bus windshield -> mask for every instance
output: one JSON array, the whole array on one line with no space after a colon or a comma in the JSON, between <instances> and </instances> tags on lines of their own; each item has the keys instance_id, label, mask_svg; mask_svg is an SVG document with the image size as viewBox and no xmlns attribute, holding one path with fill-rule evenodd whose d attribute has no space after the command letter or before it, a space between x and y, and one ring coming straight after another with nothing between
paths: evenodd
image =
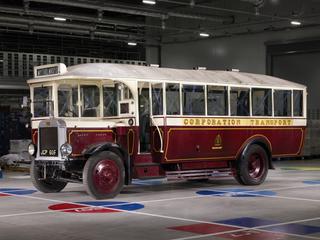
<instances>
[{"instance_id":1,"label":"bus windshield","mask_svg":"<svg viewBox=\"0 0 320 240\"><path fill-rule=\"evenodd\" d=\"M34 117L47 117L53 114L53 109L52 90L52 86L48 86L44 87L38 87L34 88L34 102L33 100L34 106Z\"/></svg>"}]
</instances>

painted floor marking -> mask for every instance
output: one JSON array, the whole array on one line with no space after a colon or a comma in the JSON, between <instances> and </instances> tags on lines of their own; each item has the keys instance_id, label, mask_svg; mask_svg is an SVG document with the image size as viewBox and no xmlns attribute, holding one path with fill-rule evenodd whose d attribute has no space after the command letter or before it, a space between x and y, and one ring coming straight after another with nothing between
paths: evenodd
<instances>
[{"instance_id":1,"label":"painted floor marking","mask_svg":"<svg viewBox=\"0 0 320 240\"><path fill-rule=\"evenodd\" d=\"M320 199L310 199L294 197L288 197L276 195L266 194L262 193L264 192L268 192L264 190L261 191L256 191L256 193L253 191L246 191L240 192L242 191L237 192L237 194L242 195L240 194L247 195L256 196L273 198L284 199L301 201L318 202L320 202ZM223 196L223 194L228 195L228 193L231 197L232 193L233 192L221 190L219 189L215 189L217 190L209 190L197 191L203 193L203 195L210 196ZM214 193L210 195L210 191Z\"/></svg>"},{"instance_id":2,"label":"painted floor marking","mask_svg":"<svg viewBox=\"0 0 320 240\"><path fill-rule=\"evenodd\" d=\"M225 188L227 189L208 190L201 190L196 192L197 194L202 195L206 195L226 197L259 197L270 196L274 196L277 194L273 191L263 190L241 189Z\"/></svg>"},{"instance_id":3,"label":"painted floor marking","mask_svg":"<svg viewBox=\"0 0 320 240\"><path fill-rule=\"evenodd\" d=\"M15 188L0 188L0 193L6 194L21 195L31 194L37 192L36 190L31 189Z\"/></svg>"},{"instance_id":4,"label":"painted floor marking","mask_svg":"<svg viewBox=\"0 0 320 240\"><path fill-rule=\"evenodd\" d=\"M121 212L121 210L133 211L138 210L144 208L144 205L140 204L132 203L128 202L112 201L88 201L84 202L76 202L72 204L68 203L64 203L52 205L48 207L51 210L72 213L108 213ZM92 206L90 207L87 206Z\"/></svg>"},{"instance_id":5,"label":"painted floor marking","mask_svg":"<svg viewBox=\"0 0 320 240\"><path fill-rule=\"evenodd\" d=\"M150 200L133 202L131 203L136 203L140 204L147 203L151 203L180 200L193 199L194 199L206 197L211 197L213 196L199 195L194 195L192 196L185 197L181 197L162 199ZM26 195L17 195L8 193L4 195L8 196L7 195L11 196L22 197L39 200L49 201L59 203L66 203L66 201L57 200L44 198L34 196ZM317 185L303 185L301 186L283 187L279 188L275 188L265 189L266 190L280 190L297 189L301 188L318 187ZM6 215L0 215L0 218L5 217L15 216L19 216L19 214L8 214ZM20 212L21 216L25 216L29 214L32 215L36 214L33 212L28 212L30 213L21 213ZM53 211L39 211L38 214L44 214ZM68 202L71 204L74 202ZM2 193L1 191L0 194ZM87 206L90 207L92 206Z\"/></svg>"},{"instance_id":6,"label":"painted floor marking","mask_svg":"<svg viewBox=\"0 0 320 240\"><path fill-rule=\"evenodd\" d=\"M314 218L299 220L292 221L280 223L267 225L249 228L243 227L238 227L241 229L237 230L229 231L217 233L198 235L194 236L186 237L171 239L172 240L186 240L197 239L214 236L220 236L220 234L225 234L236 233L247 230L258 230L262 232L272 233L276 233L278 232L269 231L264 228L267 228L272 227L298 223L314 221L320 220L320 217L315 217L317 218ZM304 239L314 239L319 240L320 238L320 237L302 235L291 233L284 233L288 236L293 236L298 237ZM231 226L232 228L232 225L225 225L227 226ZM257 238L260 239L262 238ZM266 238L269 239L271 238Z\"/></svg>"},{"instance_id":7,"label":"painted floor marking","mask_svg":"<svg viewBox=\"0 0 320 240\"><path fill-rule=\"evenodd\" d=\"M241 229L238 227L224 226L225 225L213 224L203 223L200 223L196 224L180 226L170 227L167 228L173 230L189 232L199 234L206 234L219 233L229 231L237 230Z\"/></svg>"},{"instance_id":8,"label":"painted floor marking","mask_svg":"<svg viewBox=\"0 0 320 240\"><path fill-rule=\"evenodd\" d=\"M202 223L213 224L215 223L204 221L177 217L162 215L143 212L133 211L121 210L121 212L134 214L138 215L154 217L182 221L191 222ZM51 199L36 197L28 195L11 195L14 196L18 196L16 197L35 199L54 202L63 202L72 204L72 202L69 202ZM287 223L283 223L271 225L263 226L261 227L268 227L278 225L278 226L283 225L290 223L304 222L311 221L319 220L320 218L320 217L317 218L307 219L288 222ZM243 229L227 231L218 234L239 232L245 230L252 230L249 228L243 228ZM23 216L30 215L30 213L26 213L22 214L13 214L10 216ZM303 238L314 239L318 239L320 238L309 236L303 236ZM53 213L56 211L41 211L43 212L39 212L36 214L43 213ZM200 236L192 236L192 238L182 238L185 239L189 239L202 237L208 235L204 235ZM293 234L286 234L288 235L302 237L301 235ZM270 232L270 231L263 229L258 229L261 231L266 232ZM219 225L224 226L229 226L224 224L219 224ZM214 235L218 235L216 234L208 234L209 236ZM5 215L0 215L0 217L1 217ZM89 206L87 207L91 207L93 206ZM230 226L228 227L232 227L234 226Z\"/></svg>"},{"instance_id":9,"label":"painted floor marking","mask_svg":"<svg viewBox=\"0 0 320 240\"><path fill-rule=\"evenodd\" d=\"M246 230L238 232L234 233L229 233L225 234L217 235L219 238L223 238L235 240L258 240L256 239L263 240L287 240L288 238L288 236L284 234L279 233L267 232L263 232L255 230Z\"/></svg>"},{"instance_id":10,"label":"painted floor marking","mask_svg":"<svg viewBox=\"0 0 320 240\"><path fill-rule=\"evenodd\" d=\"M238 218L225 220L221 221L217 221L217 223L221 223L229 225L232 225L240 227L245 227L252 228L256 227L267 226L269 225L271 227L264 227L261 229L269 230L274 232L291 233L301 235L319 233L320 231L320 227L305 225L301 225L296 223L292 223L283 225L278 225L281 223L278 221L270 220L255 218L247 217L243 217L245 218Z\"/></svg>"},{"instance_id":11,"label":"painted floor marking","mask_svg":"<svg viewBox=\"0 0 320 240\"><path fill-rule=\"evenodd\" d=\"M134 185L143 185L150 186L161 185L167 182L166 180L158 180L152 179L154 180L133 180L132 183Z\"/></svg>"},{"instance_id":12,"label":"painted floor marking","mask_svg":"<svg viewBox=\"0 0 320 240\"><path fill-rule=\"evenodd\" d=\"M314 167L302 166L300 167L283 167L279 169L284 170L294 170L309 171L320 171L320 167Z\"/></svg>"},{"instance_id":13,"label":"painted floor marking","mask_svg":"<svg viewBox=\"0 0 320 240\"><path fill-rule=\"evenodd\" d=\"M247 217L242 217L244 218L226 219L228 220L217 221L217 223L221 223L234 226L252 228L257 227L265 225L269 225L278 224L279 222L280 221L268 220L255 218Z\"/></svg>"},{"instance_id":14,"label":"painted floor marking","mask_svg":"<svg viewBox=\"0 0 320 240\"><path fill-rule=\"evenodd\" d=\"M320 185L320 180L307 180L302 182L305 184L318 185Z\"/></svg>"}]
</instances>

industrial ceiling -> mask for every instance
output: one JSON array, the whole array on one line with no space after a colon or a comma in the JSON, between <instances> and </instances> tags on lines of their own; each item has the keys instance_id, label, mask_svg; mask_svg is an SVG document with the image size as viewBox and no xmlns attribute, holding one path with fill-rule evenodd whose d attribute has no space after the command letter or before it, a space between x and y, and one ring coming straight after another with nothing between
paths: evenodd
<instances>
[{"instance_id":1,"label":"industrial ceiling","mask_svg":"<svg viewBox=\"0 0 320 240\"><path fill-rule=\"evenodd\" d=\"M156 45L167 43L198 40L202 37L219 37L232 36L240 34L250 34L265 31L275 31L296 28L304 28L319 25L320 1L316 0L193 0L157 0L152 4L146 4L139 0L121 0L115 1L89 0L3 0L0 3L0 30L7 32L26 33L32 35L48 35L105 40L119 42Z\"/></svg>"}]
</instances>

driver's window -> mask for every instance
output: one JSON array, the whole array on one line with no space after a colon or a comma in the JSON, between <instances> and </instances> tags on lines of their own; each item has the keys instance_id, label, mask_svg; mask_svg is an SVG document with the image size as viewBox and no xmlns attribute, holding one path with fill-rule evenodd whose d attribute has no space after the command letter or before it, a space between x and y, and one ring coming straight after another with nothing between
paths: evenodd
<instances>
[{"instance_id":1,"label":"driver's window","mask_svg":"<svg viewBox=\"0 0 320 240\"><path fill-rule=\"evenodd\" d=\"M82 85L80 86L80 90L81 104L82 102L81 109L81 116L84 117L99 117L100 115L100 97L99 92L100 92L98 87L94 85Z\"/></svg>"},{"instance_id":2,"label":"driver's window","mask_svg":"<svg viewBox=\"0 0 320 240\"><path fill-rule=\"evenodd\" d=\"M103 86L103 93L104 113L104 117L117 116L118 112L118 100L120 93L119 89L117 85L118 84L111 83Z\"/></svg>"},{"instance_id":3,"label":"driver's window","mask_svg":"<svg viewBox=\"0 0 320 240\"><path fill-rule=\"evenodd\" d=\"M58 111L59 117L77 117L79 116L78 109L78 86L76 85L70 85L64 84L59 86L58 91Z\"/></svg>"},{"instance_id":4,"label":"driver's window","mask_svg":"<svg viewBox=\"0 0 320 240\"><path fill-rule=\"evenodd\" d=\"M52 92L52 88L51 86L47 86L45 87L38 87L34 88L34 97L33 101L34 107L34 117L46 117L53 113L53 109Z\"/></svg>"}]
</instances>

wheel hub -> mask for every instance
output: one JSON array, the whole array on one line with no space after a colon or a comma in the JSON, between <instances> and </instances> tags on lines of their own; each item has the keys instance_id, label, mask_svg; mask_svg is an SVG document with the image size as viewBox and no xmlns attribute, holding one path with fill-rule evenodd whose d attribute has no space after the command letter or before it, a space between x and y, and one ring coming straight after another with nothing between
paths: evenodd
<instances>
[{"instance_id":1,"label":"wheel hub","mask_svg":"<svg viewBox=\"0 0 320 240\"><path fill-rule=\"evenodd\" d=\"M260 154L255 153L250 156L248 164L250 178L251 177L255 179L261 177L263 170L263 159Z\"/></svg>"},{"instance_id":2,"label":"wheel hub","mask_svg":"<svg viewBox=\"0 0 320 240\"><path fill-rule=\"evenodd\" d=\"M120 181L120 172L119 168L116 163L112 160L106 159L107 160L102 160L98 162L93 171L93 181L97 190L101 193L110 193L114 191L117 187Z\"/></svg>"}]
</instances>

